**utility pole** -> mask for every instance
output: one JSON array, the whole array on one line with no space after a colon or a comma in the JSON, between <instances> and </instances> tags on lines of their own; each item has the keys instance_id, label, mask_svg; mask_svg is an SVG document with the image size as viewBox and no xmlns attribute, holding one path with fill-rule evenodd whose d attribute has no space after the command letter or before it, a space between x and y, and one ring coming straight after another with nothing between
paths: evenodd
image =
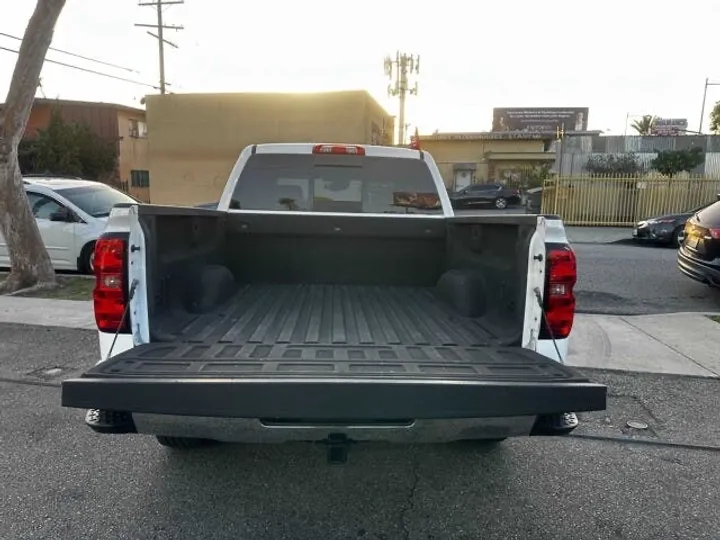
<instances>
[{"instance_id":1,"label":"utility pole","mask_svg":"<svg viewBox=\"0 0 720 540\"><path fill-rule=\"evenodd\" d=\"M135 23L136 27L154 28L157 34L147 30L147 33L158 41L159 67L160 89L160 94L165 94L167 84L165 77L165 62L164 45L167 44L177 49L177 45L169 41L164 38L164 30L182 30L185 28L181 26L163 24L163 9L165 6L183 4L185 0L156 0L152 2L139 2L138 6L151 6L156 7L157 13L157 24L145 24Z\"/></svg>"},{"instance_id":2,"label":"utility pole","mask_svg":"<svg viewBox=\"0 0 720 540\"><path fill-rule=\"evenodd\" d=\"M702 130L705 110L707 93L708 86L720 86L720 83L716 82L710 82L709 78L706 78L705 80L703 96L702 102L700 119L698 132L702 135Z\"/></svg>"},{"instance_id":3,"label":"utility pole","mask_svg":"<svg viewBox=\"0 0 720 540\"><path fill-rule=\"evenodd\" d=\"M388 95L392 97L399 97L398 130L398 145L404 145L406 128L405 119L405 107L407 94L417 95L418 91L418 85L416 81L411 88L409 82L409 76L413 74L419 75L420 57L418 56L397 52L395 60L388 56L384 61L384 67L385 73L392 82L388 86Z\"/></svg>"}]
</instances>

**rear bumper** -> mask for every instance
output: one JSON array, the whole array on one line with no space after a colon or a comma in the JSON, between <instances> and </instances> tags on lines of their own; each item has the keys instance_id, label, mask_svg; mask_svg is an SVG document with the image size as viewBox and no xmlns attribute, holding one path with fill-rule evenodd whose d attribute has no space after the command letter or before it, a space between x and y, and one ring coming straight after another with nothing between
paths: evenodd
<instances>
[{"instance_id":1,"label":"rear bumper","mask_svg":"<svg viewBox=\"0 0 720 540\"><path fill-rule=\"evenodd\" d=\"M307 423L262 421L258 419L248 419L145 414L137 413L133 417L137 433L144 434L207 439L224 442L253 444L316 441L322 441L341 435L355 442L382 442L412 444L417 443L441 443L462 440L495 439L531 435L537 417L474 418L449 420L415 420L407 422L345 423Z\"/></svg>"},{"instance_id":2,"label":"rear bumper","mask_svg":"<svg viewBox=\"0 0 720 540\"><path fill-rule=\"evenodd\" d=\"M64 381L62 385L62 405L67 407L188 416L271 419L306 421L400 421L422 419L448 419L502 417L548 414L572 411L604 410L606 406L606 387L585 381L563 382L516 382L451 380L373 379L331 380L325 379L256 379L156 378L140 377L107 378L91 376Z\"/></svg>"},{"instance_id":3,"label":"rear bumper","mask_svg":"<svg viewBox=\"0 0 720 540\"><path fill-rule=\"evenodd\" d=\"M682 246L678 252L677 261L678 269L686 276L696 281L713 286L720 286L720 267L712 265L708 263L700 261L691 256Z\"/></svg>"}]
</instances>

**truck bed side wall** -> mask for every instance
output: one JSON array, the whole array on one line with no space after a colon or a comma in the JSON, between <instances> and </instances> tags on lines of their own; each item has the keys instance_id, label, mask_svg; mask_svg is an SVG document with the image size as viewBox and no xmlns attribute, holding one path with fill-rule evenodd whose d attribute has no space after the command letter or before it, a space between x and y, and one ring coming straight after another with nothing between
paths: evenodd
<instances>
[{"instance_id":1,"label":"truck bed side wall","mask_svg":"<svg viewBox=\"0 0 720 540\"><path fill-rule=\"evenodd\" d=\"M225 256L225 212L144 205L139 207L140 222L145 237L148 296L148 313L151 341L161 338L162 330L153 322L179 314L197 312L215 308L218 300L216 295L210 294L211 284L206 284L204 292L198 284L203 268L223 265ZM229 295L235 290L228 290Z\"/></svg>"},{"instance_id":2,"label":"truck bed side wall","mask_svg":"<svg viewBox=\"0 0 720 540\"><path fill-rule=\"evenodd\" d=\"M535 231L535 225L514 225L510 223L482 223L482 217L478 217L478 223L450 223L448 227L446 272L443 277L450 275L458 276L450 287L445 287L442 278L439 284L439 292L444 299L460 311L462 315L471 317L484 316L484 325L500 334L514 328L521 333L523 328L528 266L527 261L530 242ZM466 306L469 300L473 301Z\"/></svg>"}]
</instances>

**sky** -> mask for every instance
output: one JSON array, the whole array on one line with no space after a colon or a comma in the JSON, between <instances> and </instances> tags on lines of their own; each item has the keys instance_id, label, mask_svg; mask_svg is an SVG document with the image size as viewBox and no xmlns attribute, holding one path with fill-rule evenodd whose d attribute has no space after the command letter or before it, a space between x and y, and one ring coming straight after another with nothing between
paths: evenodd
<instances>
[{"instance_id":1,"label":"sky","mask_svg":"<svg viewBox=\"0 0 720 540\"><path fill-rule=\"evenodd\" d=\"M166 30L166 37L180 48L166 47L166 77L176 93L206 92L367 90L392 114L397 114L398 100L387 96L388 78L384 75L383 58L398 51L421 56L417 96L409 96L405 119L422 134L440 131L483 131L491 129L492 107L589 107L589 128L619 135L625 132L628 115L652 114L672 118L688 118L690 130L698 130L705 78L720 82L716 32L720 3L708 0L691 0L683 10L678 3L653 0L605 0L601 2L514 0L448 0L430 3L395 0L363 0L358 2L277 0L185 0L184 4L164 7L164 24L181 25L184 31ZM54 33L53 47L135 70L127 71L50 51L47 58L153 85L158 85L158 42L134 23L156 23L155 8L139 6L137 0L68 0ZM142 96L158 90L46 63L43 69L41 97L112 102L139 107ZM0 0L0 33L22 36L36 0ZM0 49L0 101L4 101L17 55ZM704 127L710 107L720 98L720 86L709 86ZM0 47L18 49L19 41L0 35Z\"/></svg>"}]
</instances>

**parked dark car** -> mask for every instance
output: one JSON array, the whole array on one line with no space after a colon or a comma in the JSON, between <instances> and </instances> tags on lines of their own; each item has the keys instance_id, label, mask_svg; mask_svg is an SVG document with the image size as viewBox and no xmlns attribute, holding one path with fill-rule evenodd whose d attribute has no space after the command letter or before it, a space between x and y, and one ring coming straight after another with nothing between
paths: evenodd
<instances>
[{"instance_id":1,"label":"parked dark car","mask_svg":"<svg viewBox=\"0 0 720 540\"><path fill-rule=\"evenodd\" d=\"M692 279L709 285L713 287L720 287L720 202L716 202L693 215L686 223L684 239L677 255L678 268L681 272Z\"/></svg>"},{"instance_id":2,"label":"parked dark car","mask_svg":"<svg viewBox=\"0 0 720 540\"><path fill-rule=\"evenodd\" d=\"M670 246L678 248L684 240L684 231L685 223L696 213L713 204L712 202L708 202L691 210L684 212L659 216L646 219L637 223L634 228L632 234L634 240L644 242Z\"/></svg>"},{"instance_id":3,"label":"parked dark car","mask_svg":"<svg viewBox=\"0 0 720 540\"><path fill-rule=\"evenodd\" d=\"M492 205L496 208L500 209L504 209L511 205L519 204L521 200L521 195L519 190L514 188L510 188L498 183L485 183L481 184L472 184L456 192L450 194L450 198L453 208L459 209L487 205Z\"/></svg>"}]
</instances>

